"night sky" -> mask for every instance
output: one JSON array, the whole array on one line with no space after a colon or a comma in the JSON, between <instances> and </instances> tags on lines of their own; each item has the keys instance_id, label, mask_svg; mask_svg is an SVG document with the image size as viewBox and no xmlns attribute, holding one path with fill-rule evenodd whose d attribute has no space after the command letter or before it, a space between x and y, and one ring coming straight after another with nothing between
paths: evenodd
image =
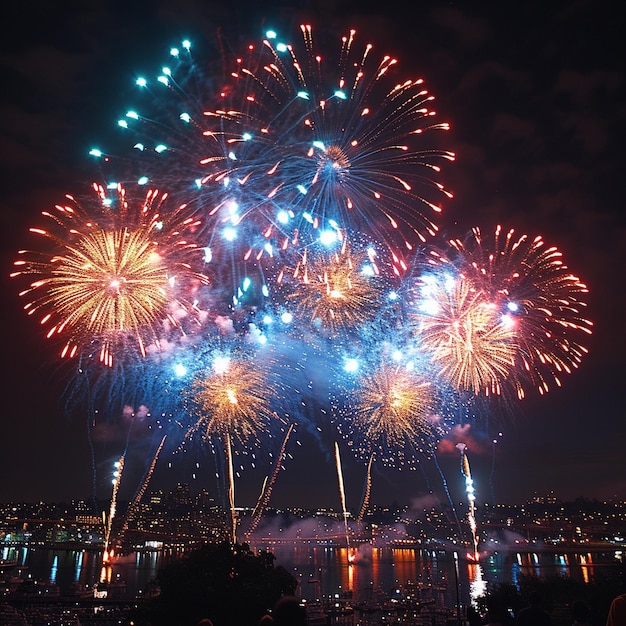
<instances>
[{"instance_id":1,"label":"night sky","mask_svg":"<svg viewBox=\"0 0 626 626\"><path fill-rule=\"evenodd\" d=\"M3 13L0 59L3 86L0 97L0 153L3 180L0 188L3 378L0 411L0 501L58 501L92 496L92 463L84 419L66 417L57 402L68 375L35 320L26 317L17 294L24 284L8 278L16 251L34 244L27 228L41 224L39 214L100 176L87 154L92 145L106 146L117 132L116 123L137 74L157 71L171 47L187 36L198 50L221 28L235 44L258 39L269 26L287 34L303 21L333 31L338 38L350 27L356 27L360 42L371 39L377 52L394 54L408 77L422 76L435 97L438 116L452 124L447 138L458 159L444 169L442 178L455 195L438 222L444 234L459 237L475 224L490 233L497 224L533 235L539 234L563 251L567 265L590 287L589 314L595 325L588 357L558 390L520 402L515 415L492 415L503 433L496 446L470 432L464 435L480 501L518 503L553 490L560 499L626 497L625 335L622 310L625 302L626 231L621 183L626 171L623 154L626 107L623 57L626 5L609 0L508 3L415 2L409 15L398 2L343 1L210 3L198 0L134 2L13 2ZM333 431L323 434L326 451L303 432L275 486L273 505L339 506L332 454ZM378 469L374 475L373 503L410 502L431 490L444 500L441 479L425 480L424 474ZM344 453L348 506L358 507L365 470ZM183 468L175 475L163 468L159 479L214 489L214 478ZM457 452L439 458L454 498L463 499ZM262 478L249 471L241 481L239 504L253 504ZM105 474L119 448L95 446L97 470Z\"/></svg>"}]
</instances>

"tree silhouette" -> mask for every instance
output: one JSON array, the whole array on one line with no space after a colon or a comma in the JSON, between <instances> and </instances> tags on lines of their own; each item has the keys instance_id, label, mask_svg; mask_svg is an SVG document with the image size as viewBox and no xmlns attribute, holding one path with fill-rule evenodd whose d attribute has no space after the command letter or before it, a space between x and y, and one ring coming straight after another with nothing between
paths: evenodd
<instances>
[{"instance_id":1,"label":"tree silhouette","mask_svg":"<svg viewBox=\"0 0 626 626\"><path fill-rule=\"evenodd\" d=\"M157 580L160 588L160 596L152 602L141 621L147 621L154 626L195 626L201 618L210 618L216 626L229 624L255 625L263 614L267 613L281 596L294 594L298 581L283 566L274 566L275 556L269 552L263 551L254 554L247 544L232 544L226 542L218 544L208 544L188 554L158 572Z\"/></svg>"}]
</instances>

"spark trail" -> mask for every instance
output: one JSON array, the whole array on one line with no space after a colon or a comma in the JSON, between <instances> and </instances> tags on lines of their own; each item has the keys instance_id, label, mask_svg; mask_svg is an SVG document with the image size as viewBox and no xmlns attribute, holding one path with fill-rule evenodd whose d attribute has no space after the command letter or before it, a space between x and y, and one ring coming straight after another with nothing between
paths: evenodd
<instances>
[{"instance_id":1,"label":"spark trail","mask_svg":"<svg viewBox=\"0 0 626 626\"><path fill-rule=\"evenodd\" d=\"M237 520L235 508L235 492L234 473L232 453L231 438L228 432L225 437L226 441L227 468L228 474L228 496L231 518L231 538L233 545L236 543L236 536Z\"/></svg>"},{"instance_id":2,"label":"spark trail","mask_svg":"<svg viewBox=\"0 0 626 626\"><path fill-rule=\"evenodd\" d=\"M149 466L141 485L131 503L129 506L127 514L122 528L120 532L119 540L121 541L128 528L129 523L133 520L137 512L138 507L150 481L156 465L159 456L168 435L164 435Z\"/></svg>"},{"instance_id":3,"label":"spark trail","mask_svg":"<svg viewBox=\"0 0 626 626\"><path fill-rule=\"evenodd\" d=\"M475 562L479 562L478 540L475 505L475 493L473 480L471 474L470 467L466 452L467 446L462 443L456 445L461 454L461 472L465 479L465 486L468 502L468 522L471 532L473 547L473 553L467 555L468 560Z\"/></svg>"},{"instance_id":4,"label":"spark trail","mask_svg":"<svg viewBox=\"0 0 626 626\"><path fill-rule=\"evenodd\" d=\"M365 484L364 491L361 508L357 520L360 524L361 523L368 509L371 492L371 475L372 467L374 459L374 453L372 453L369 460L367 467L366 483Z\"/></svg>"},{"instance_id":5,"label":"spark trail","mask_svg":"<svg viewBox=\"0 0 626 626\"><path fill-rule=\"evenodd\" d=\"M121 456L115 464L115 468L113 483L113 489L110 504L108 519L106 520L105 531L103 557L103 563L107 563L112 555L109 552L109 545L113 521L116 514L118 489L121 481L124 464L124 456Z\"/></svg>"},{"instance_id":6,"label":"spark trail","mask_svg":"<svg viewBox=\"0 0 626 626\"><path fill-rule=\"evenodd\" d=\"M253 512L251 524L247 534L250 535L254 532L269 501L273 487L275 483L282 464L287 444L291 434L295 427L295 423L291 423L288 429L277 457L277 460L273 472L269 481L265 481L258 501Z\"/></svg>"},{"instance_id":7,"label":"spark trail","mask_svg":"<svg viewBox=\"0 0 626 626\"><path fill-rule=\"evenodd\" d=\"M348 559L351 560L350 541L349 537L348 518L348 512L346 506L346 502L344 482L339 446L337 442L335 442L335 457L339 489L341 503L343 515L347 549L348 553Z\"/></svg>"}]
</instances>

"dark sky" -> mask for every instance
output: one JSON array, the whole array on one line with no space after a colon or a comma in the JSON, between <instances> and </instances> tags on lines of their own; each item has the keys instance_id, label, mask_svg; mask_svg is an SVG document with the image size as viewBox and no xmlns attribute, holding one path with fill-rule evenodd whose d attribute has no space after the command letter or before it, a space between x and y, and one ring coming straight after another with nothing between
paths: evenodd
<instances>
[{"instance_id":1,"label":"dark sky","mask_svg":"<svg viewBox=\"0 0 626 626\"><path fill-rule=\"evenodd\" d=\"M458 161L445 169L443 178L456 197L447 203L440 223L443 231L459 237L474 224L489 232L499 223L530 235L540 234L563 251L567 264L590 286L589 315L596 325L588 357L559 390L521 402L516 419L500 417L502 436L494 451L489 443L466 438L480 500L515 502L552 490L562 499L626 497L624 356L626 349L622 309L625 299L626 228L620 182L625 173L623 153L626 108L623 59L626 6L610 0L509 3L414 2L409 14L396 2L311 1L290 4L245 2L231 3L156 0L148 6L131 2L15 2L4 10L0 54L3 86L0 98L2 301L3 402L0 408L0 500L59 500L91 496L92 464L84 419L66 419L56 402L66 376L36 323L22 312L17 282L8 278L16 251L31 244L27 229L40 223L37 215L97 176L86 153L93 144L105 145L125 104L123 98L137 73L157 68L171 46L188 36L198 48L220 28L243 41L255 39L270 25L287 30L306 20L340 34L352 25L372 39L378 52L391 51L410 77L419 73L437 99L437 111L453 125L450 140ZM277 504L338 506L335 473L326 453L303 434L274 491ZM373 500L382 503L419 497L428 490L423 475L380 470L375 474ZM357 507L365 468L346 461L348 504ZM452 455L441 462L454 496L462 498L457 456ZM249 487L242 479L242 504L253 504L258 482L256 475ZM118 451L95 449L100 472ZM187 466L174 479L189 480L191 471ZM442 484L434 480L430 486L441 497Z\"/></svg>"}]
</instances>

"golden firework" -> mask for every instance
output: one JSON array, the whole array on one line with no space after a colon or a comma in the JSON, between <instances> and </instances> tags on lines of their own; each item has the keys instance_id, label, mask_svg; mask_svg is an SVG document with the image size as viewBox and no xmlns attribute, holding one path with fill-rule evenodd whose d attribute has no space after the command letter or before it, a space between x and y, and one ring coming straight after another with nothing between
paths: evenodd
<instances>
[{"instance_id":1,"label":"golden firework","mask_svg":"<svg viewBox=\"0 0 626 626\"><path fill-rule=\"evenodd\" d=\"M314 326L318 325L331 333L335 333L342 329L352 328L369 320L375 315L380 305L380 296L383 283L371 251L352 254L345 240L339 251L329 253L325 252L305 253L293 272L291 283L294 287L292 292L287 295L287 299L295 304L297 315L310 319Z\"/></svg>"},{"instance_id":2,"label":"golden firework","mask_svg":"<svg viewBox=\"0 0 626 626\"><path fill-rule=\"evenodd\" d=\"M517 344L516 365L510 383L515 386L518 397L524 397L526 384L535 385L541 394L548 391L551 379L557 386L561 385L561 376L570 372L579 365L587 351L582 341L592 332L593 323L585 317L587 286L566 267L562 254L556 247L547 245L541 236L531 237L497 226L493 236L483 239L480 229L474 228L467 240L452 240L450 244L458 254L456 263L469 278L498 305L503 314L514 324Z\"/></svg>"},{"instance_id":3,"label":"golden firework","mask_svg":"<svg viewBox=\"0 0 626 626\"><path fill-rule=\"evenodd\" d=\"M178 326L177 318L170 312L175 303L192 308L187 299L192 286L209 282L203 274L191 268L202 260L201 249L185 240L183 233L198 224L187 214L184 206L170 212L163 206L168 195L152 190L133 207L122 188L117 189L116 204L108 206L106 194L102 187L94 186L101 204L86 211L70 196L71 203L56 206L56 213L44 212L44 216L53 221L50 229L32 228L31 232L46 238L52 245L41 251L20 251L22 258L14 263L18 269L12 276L25 275L36 278L21 295L31 298L25 306L28 314L41 314L41 324L48 327L47 337L60 336L66 338L61 356L71 356L89 347L100 349L100 360L111 366L116 350L127 348L131 337L143 356L147 342L158 343L161 330L167 320L170 326Z\"/></svg>"},{"instance_id":4,"label":"golden firework","mask_svg":"<svg viewBox=\"0 0 626 626\"><path fill-rule=\"evenodd\" d=\"M245 443L262 431L267 431L270 420L276 416L271 409L271 402L275 395L273 388L268 382L268 373L265 367L257 361L251 361L243 358L217 357L211 369L195 381L192 388L192 396L200 417L190 432L202 430L207 438L214 434L225 440L227 436L231 436Z\"/></svg>"},{"instance_id":5,"label":"golden firework","mask_svg":"<svg viewBox=\"0 0 626 626\"><path fill-rule=\"evenodd\" d=\"M271 410L271 403L276 395L275 387L269 380L269 368L264 362L248 358L242 354L235 356L214 356L212 368L194 381L190 394L198 417L195 423L187 432L185 438L189 437L197 432L202 432L205 440L215 436L220 440L224 447L226 458L228 482L228 496L231 515L231 540L236 543L237 517L235 507L235 475L233 463L233 438L244 445L256 437L259 432L268 430L271 419L279 419L277 414Z\"/></svg>"},{"instance_id":6,"label":"golden firework","mask_svg":"<svg viewBox=\"0 0 626 626\"><path fill-rule=\"evenodd\" d=\"M512 325L503 319L496 306L464 276L442 280L426 280L423 290L424 298L414 316L417 321L417 331L422 345L442 375L458 390L466 390L478 394L500 394L502 385L513 369L517 345L515 341L515 331Z\"/></svg>"},{"instance_id":7,"label":"golden firework","mask_svg":"<svg viewBox=\"0 0 626 626\"><path fill-rule=\"evenodd\" d=\"M422 448L422 442L430 438L436 430L432 419L434 403L431 385L405 369L392 365L383 365L377 370L362 377L355 396L357 401L353 407L355 427L362 433L365 440L384 442L385 446L391 448L402 447L408 443L418 450Z\"/></svg>"}]
</instances>

